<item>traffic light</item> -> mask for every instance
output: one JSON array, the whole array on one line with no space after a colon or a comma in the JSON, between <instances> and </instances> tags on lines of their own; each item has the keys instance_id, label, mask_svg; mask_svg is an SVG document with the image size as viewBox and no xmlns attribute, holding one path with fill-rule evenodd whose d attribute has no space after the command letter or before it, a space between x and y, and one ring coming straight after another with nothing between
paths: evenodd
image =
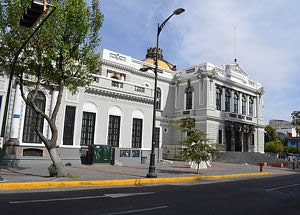
<instances>
[{"instance_id":1,"label":"traffic light","mask_svg":"<svg viewBox=\"0 0 300 215\"><path fill-rule=\"evenodd\" d=\"M20 21L20 25L25 27L29 28L33 27L40 18L48 8L48 0L32 0L31 6L26 9L24 14L21 18Z\"/></svg>"}]
</instances>

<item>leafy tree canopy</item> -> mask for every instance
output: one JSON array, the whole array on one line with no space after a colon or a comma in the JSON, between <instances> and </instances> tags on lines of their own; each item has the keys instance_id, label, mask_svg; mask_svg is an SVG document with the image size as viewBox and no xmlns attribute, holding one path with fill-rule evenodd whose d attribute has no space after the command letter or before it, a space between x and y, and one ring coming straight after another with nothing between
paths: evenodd
<instances>
[{"instance_id":1,"label":"leafy tree canopy","mask_svg":"<svg viewBox=\"0 0 300 215\"><path fill-rule=\"evenodd\" d=\"M279 137L276 131L272 126L269 125L265 127L265 143L272 141L276 141L279 140Z\"/></svg>"}]
</instances>

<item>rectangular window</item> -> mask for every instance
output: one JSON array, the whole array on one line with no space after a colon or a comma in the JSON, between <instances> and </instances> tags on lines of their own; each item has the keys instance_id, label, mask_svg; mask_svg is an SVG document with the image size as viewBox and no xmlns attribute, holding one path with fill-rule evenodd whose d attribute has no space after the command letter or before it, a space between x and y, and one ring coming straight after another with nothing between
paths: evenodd
<instances>
[{"instance_id":1,"label":"rectangular window","mask_svg":"<svg viewBox=\"0 0 300 215\"><path fill-rule=\"evenodd\" d=\"M218 138L219 140L219 144L223 144L223 134L222 130L219 130Z\"/></svg>"},{"instance_id":2,"label":"rectangular window","mask_svg":"<svg viewBox=\"0 0 300 215\"><path fill-rule=\"evenodd\" d=\"M110 115L109 118L108 136L108 145L115 147L119 147L119 143L120 129L120 122L121 118L120 116Z\"/></svg>"},{"instance_id":3,"label":"rectangular window","mask_svg":"<svg viewBox=\"0 0 300 215\"><path fill-rule=\"evenodd\" d=\"M155 147L158 148L159 147L160 133L160 128L156 127L155 130Z\"/></svg>"},{"instance_id":4,"label":"rectangular window","mask_svg":"<svg viewBox=\"0 0 300 215\"><path fill-rule=\"evenodd\" d=\"M193 92L189 91L191 92L187 92L186 95L186 110L188 110L192 109L192 100Z\"/></svg>"},{"instance_id":5,"label":"rectangular window","mask_svg":"<svg viewBox=\"0 0 300 215\"><path fill-rule=\"evenodd\" d=\"M63 141L63 145L73 145L74 127L75 119L76 107L70 106L66 106L65 115L64 126Z\"/></svg>"},{"instance_id":6,"label":"rectangular window","mask_svg":"<svg viewBox=\"0 0 300 215\"><path fill-rule=\"evenodd\" d=\"M94 135L95 125L96 113L87 112L83 112L82 124L81 137L81 145L93 145L94 143Z\"/></svg>"},{"instance_id":7,"label":"rectangular window","mask_svg":"<svg viewBox=\"0 0 300 215\"><path fill-rule=\"evenodd\" d=\"M2 96L0 96L0 109L1 111L2 103Z\"/></svg>"},{"instance_id":8,"label":"rectangular window","mask_svg":"<svg viewBox=\"0 0 300 215\"><path fill-rule=\"evenodd\" d=\"M143 120L141 119L133 118L132 136L132 148L141 148L142 144L142 132Z\"/></svg>"}]
</instances>

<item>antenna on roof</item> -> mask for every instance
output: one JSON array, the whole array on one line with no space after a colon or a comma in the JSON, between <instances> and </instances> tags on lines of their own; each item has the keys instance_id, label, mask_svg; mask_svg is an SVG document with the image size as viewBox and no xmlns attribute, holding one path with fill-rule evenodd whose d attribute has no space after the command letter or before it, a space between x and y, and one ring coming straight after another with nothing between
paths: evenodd
<instances>
[{"instance_id":1,"label":"antenna on roof","mask_svg":"<svg viewBox=\"0 0 300 215\"><path fill-rule=\"evenodd\" d=\"M234 59L234 63L238 64L237 63L237 56L236 41L236 27L234 24L234 36L233 34L234 38L234 54L235 58Z\"/></svg>"}]
</instances>

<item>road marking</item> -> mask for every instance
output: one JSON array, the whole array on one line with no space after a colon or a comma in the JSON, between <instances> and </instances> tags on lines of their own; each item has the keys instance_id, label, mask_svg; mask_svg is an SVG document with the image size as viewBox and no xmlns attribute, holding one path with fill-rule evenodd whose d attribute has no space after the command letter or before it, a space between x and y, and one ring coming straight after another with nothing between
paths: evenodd
<instances>
[{"instance_id":1,"label":"road marking","mask_svg":"<svg viewBox=\"0 0 300 215\"><path fill-rule=\"evenodd\" d=\"M291 185L290 185L278 187L267 189L265 190L267 191L271 191L281 189L290 187L299 186L300 184L293 184Z\"/></svg>"},{"instance_id":2,"label":"road marking","mask_svg":"<svg viewBox=\"0 0 300 215\"><path fill-rule=\"evenodd\" d=\"M9 202L10 204L14 204L31 203L45 202L60 201L65 201L72 200L89 199L100 198L104 198L107 196L88 196L84 197L80 197L64 198L49 199L39 200L33 200L17 201L13 201Z\"/></svg>"},{"instance_id":3,"label":"road marking","mask_svg":"<svg viewBox=\"0 0 300 215\"><path fill-rule=\"evenodd\" d=\"M126 214L135 213L148 211L160 209L168 208L168 206L160 206L158 207L147 208L141 209L131 210L119 212L112 213L100 214L101 215L115 215Z\"/></svg>"},{"instance_id":4,"label":"road marking","mask_svg":"<svg viewBox=\"0 0 300 215\"><path fill-rule=\"evenodd\" d=\"M119 198L131 196L140 195L154 194L154 192L146 192L144 193L128 193L110 194L105 194L101 196L85 196L79 197L61 198L52 199L34 200L16 201L12 201L8 203L13 204L31 203L47 202L60 201L76 200L87 199L104 198L109 198L107 197L114 198Z\"/></svg>"},{"instance_id":5,"label":"road marking","mask_svg":"<svg viewBox=\"0 0 300 215\"><path fill-rule=\"evenodd\" d=\"M147 192L143 193L127 193L111 194L105 194L103 195L109 197L114 198L118 198L131 196L140 195L154 194L154 192Z\"/></svg>"}]
</instances>

